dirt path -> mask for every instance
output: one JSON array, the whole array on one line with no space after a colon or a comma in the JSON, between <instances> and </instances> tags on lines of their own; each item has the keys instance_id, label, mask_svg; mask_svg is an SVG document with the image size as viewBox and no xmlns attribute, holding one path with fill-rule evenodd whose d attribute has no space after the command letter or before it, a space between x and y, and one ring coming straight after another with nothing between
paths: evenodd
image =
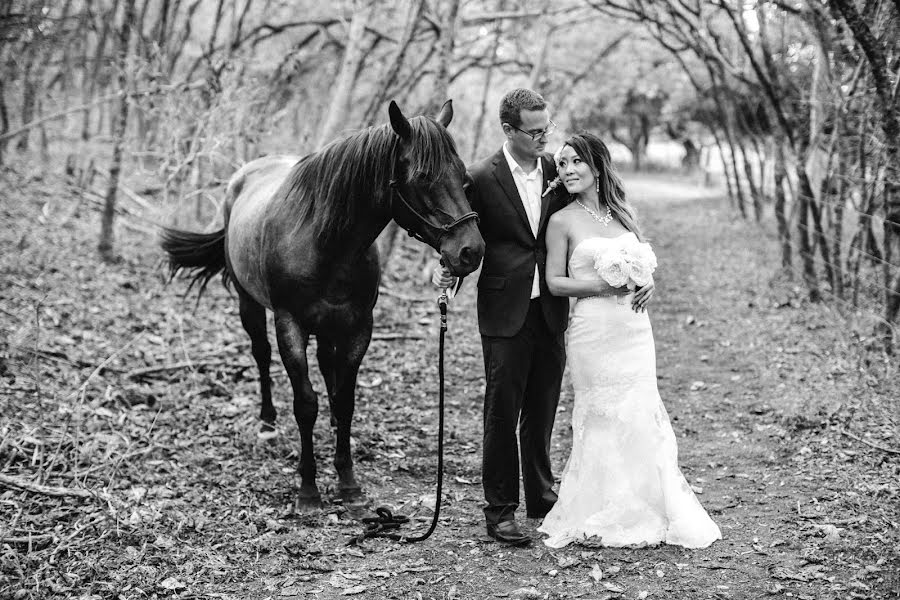
<instances>
[{"instance_id":1,"label":"dirt path","mask_svg":"<svg viewBox=\"0 0 900 600\"><path fill-rule=\"evenodd\" d=\"M376 539L354 548L343 543L360 528L350 512L330 500L321 512L303 513L295 510L297 432L289 413L287 381L276 368L276 397L282 434L273 444L259 444L255 437L255 370L234 367L251 362L231 298L215 289L194 314L159 282L151 240L139 239L127 249L123 265L98 268L86 249L94 223L41 231L57 244L25 244L17 260L2 259L3 276L14 284L3 297L2 324L15 336L28 338L24 314L39 301L52 310L38 339L58 356L49 362L12 355L0 402L0 463L7 475L109 491L110 503L53 498L0 488L0 536L28 531L50 535L45 545L0 544L0 597L88 597L361 598L900 598L900 460L867 444L900 449L896 382L878 355L851 346L846 322L834 312L804 303L790 283L775 283L777 259L769 234L736 220L720 198L678 181L644 178L628 183L660 261L658 292L651 314L656 336L661 393L678 436L681 467L726 537L708 549L691 551L670 547L631 549L503 547L486 538L481 519L480 459L482 368L472 286L452 306L448 353L448 450L441 526L428 542L409 546ZM402 340L376 340L363 364L353 454L374 505L389 504L425 526L435 458L434 363L436 327L434 306L386 295L378 307L379 332L411 336ZM2 234L4 247L36 235L40 199L3 213L14 226ZM334 482L326 407L323 402L316 434L322 481L329 499ZM564 392L553 447L556 472L561 473L570 442L571 390ZM190 358L194 368L133 380L126 371ZM72 394L100 361L118 351L108 371L90 379L83 395ZM394 287L402 295L431 295L430 288ZM415 250L396 258L415 269ZM59 458L45 468L55 443ZM47 199L51 216L64 210ZM11 534L2 528L19 513Z\"/></svg>"}]
</instances>

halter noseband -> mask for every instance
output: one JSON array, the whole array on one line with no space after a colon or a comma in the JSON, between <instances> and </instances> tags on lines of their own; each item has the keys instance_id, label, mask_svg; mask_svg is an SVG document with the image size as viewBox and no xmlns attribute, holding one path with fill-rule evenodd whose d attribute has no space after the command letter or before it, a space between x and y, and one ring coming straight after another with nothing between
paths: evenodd
<instances>
[{"instance_id":1,"label":"halter noseband","mask_svg":"<svg viewBox=\"0 0 900 600\"><path fill-rule=\"evenodd\" d=\"M479 218L477 212L473 211L464 214L450 223L441 225L435 224L418 212L405 198L400 190L399 185L396 179L391 179L389 185L392 191L411 214L424 226L438 232L436 238L436 243L439 245L442 238L447 234L455 227L464 223L469 220L474 219L478 224ZM429 243L421 234L410 227L406 227L398 221L396 222L407 232L409 236L428 244Z\"/></svg>"}]
</instances>

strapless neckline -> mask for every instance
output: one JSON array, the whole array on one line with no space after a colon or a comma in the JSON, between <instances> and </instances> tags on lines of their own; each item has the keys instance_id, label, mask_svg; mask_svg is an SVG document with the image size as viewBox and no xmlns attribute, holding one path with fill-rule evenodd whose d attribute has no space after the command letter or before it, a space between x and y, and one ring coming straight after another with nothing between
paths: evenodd
<instances>
[{"instance_id":1,"label":"strapless neckline","mask_svg":"<svg viewBox=\"0 0 900 600\"><path fill-rule=\"evenodd\" d=\"M601 239L602 240L610 240L608 241L616 240L622 237L630 234L634 235L632 231L627 231L615 236L610 237L602 236L594 236L588 237L582 240L575 245L570 256L569 263L575 255L576 251L584 244L589 241Z\"/></svg>"}]
</instances>

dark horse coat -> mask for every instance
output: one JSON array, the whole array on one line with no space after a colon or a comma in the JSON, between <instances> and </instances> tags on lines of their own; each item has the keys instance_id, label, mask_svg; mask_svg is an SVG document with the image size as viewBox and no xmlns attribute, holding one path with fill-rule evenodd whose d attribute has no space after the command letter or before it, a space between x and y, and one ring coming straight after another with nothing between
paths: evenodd
<instances>
[{"instance_id":1,"label":"dark horse coat","mask_svg":"<svg viewBox=\"0 0 900 600\"><path fill-rule=\"evenodd\" d=\"M320 501L313 444L313 430L319 402L310 382L306 349L310 336L316 336L318 364L326 385L336 442L334 462L338 477L338 492L348 500L361 495L350 452L350 434L358 370L371 338L373 307L377 298L380 273L374 240L392 218L440 252L447 267L462 276L478 268L485 247L463 189L465 170L446 127L452 118L452 106L446 103L437 119L418 117L407 120L392 101L389 111L391 124L368 128L304 157L269 157L247 164L232 179L227 190L225 229L206 234L164 229L162 237L172 271L190 270L202 287L215 273L224 272L239 294L241 322L251 339L252 352L260 371L261 415L264 433L274 431L275 416L269 372L271 350L266 333L266 309L273 311L279 351L293 389L293 412L301 434L300 500L316 506Z\"/></svg>"}]
</instances>

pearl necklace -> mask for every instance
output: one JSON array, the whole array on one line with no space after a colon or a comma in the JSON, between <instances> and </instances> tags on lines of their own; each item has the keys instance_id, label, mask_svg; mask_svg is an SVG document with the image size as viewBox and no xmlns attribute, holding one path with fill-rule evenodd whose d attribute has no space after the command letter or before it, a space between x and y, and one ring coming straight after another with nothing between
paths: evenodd
<instances>
[{"instance_id":1,"label":"pearl necklace","mask_svg":"<svg viewBox=\"0 0 900 600\"><path fill-rule=\"evenodd\" d=\"M603 224L604 226L608 226L613 219L609 205L607 204L606 210L606 214L602 217L596 213L580 201L581 200L576 199L575 200L585 211L589 213L592 218L596 221Z\"/></svg>"}]
</instances>

